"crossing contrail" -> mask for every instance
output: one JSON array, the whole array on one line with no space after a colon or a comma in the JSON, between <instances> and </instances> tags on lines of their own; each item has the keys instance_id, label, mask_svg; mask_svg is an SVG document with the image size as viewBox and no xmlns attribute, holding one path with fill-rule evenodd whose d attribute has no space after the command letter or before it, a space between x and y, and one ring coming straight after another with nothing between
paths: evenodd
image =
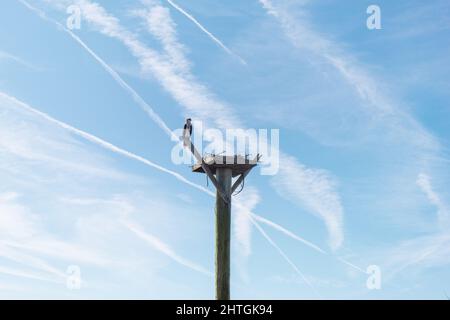
<instances>
[{"instance_id":1,"label":"crossing contrail","mask_svg":"<svg viewBox=\"0 0 450 320\"><path fill-rule=\"evenodd\" d=\"M316 289L304 275L299 269L292 261L282 250L267 234L255 220L250 216L251 221L263 236L279 253L288 263L303 280L317 295L317 296L321 297L319 293Z\"/></svg>"},{"instance_id":2,"label":"crossing contrail","mask_svg":"<svg viewBox=\"0 0 450 320\"><path fill-rule=\"evenodd\" d=\"M112 77L132 98L150 117L169 137L177 139L173 132L153 109L124 79L111 67L101 58L83 41L75 34L73 32L57 21L49 17L41 10L31 5L26 0L17 0L29 9L37 14L40 18L57 26L57 28L62 30L67 33L101 65Z\"/></svg>"},{"instance_id":3,"label":"crossing contrail","mask_svg":"<svg viewBox=\"0 0 450 320\"><path fill-rule=\"evenodd\" d=\"M168 3L174 8L189 19L215 42L230 55L236 57L242 64L247 65L246 61L243 59L238 55L232 51L226 46L216 37L209 31L196 19L182 8L171 0L167 0Z\"/></svg>"}]
</instances>

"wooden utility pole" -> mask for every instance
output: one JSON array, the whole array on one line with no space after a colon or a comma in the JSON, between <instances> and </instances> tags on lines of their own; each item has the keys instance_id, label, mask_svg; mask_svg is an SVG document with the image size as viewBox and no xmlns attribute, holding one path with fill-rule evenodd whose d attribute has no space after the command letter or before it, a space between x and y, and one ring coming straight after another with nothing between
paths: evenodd
<instances>
[{"instance_id":1,"label":"wooden utility pole","mask_svg":"<svg viewBox=\"0 0 450 320\"><path fill-rule=\"evenodd\" d=\"M215 240L216 246L215 250L216 298L218 300L230 300L230 239L231 217L231 201L227 203L223 200L218 191L216 197L215 222ZM232 168L218 168L216 171L217 182L224 192L231 199L231 192L232 172Z\"/></svg>"},{"instance_id":2,"label":"wooden utility pole","mask_svg":"<svg viewBox=\"0 0 450 320\"><path fill-rule=\"evenodd\" d=\"M241 156L211 156L204 158L199 154L188 136L183 142L186 147L190 149L197 161L191 170L194 172L205 173L213 183L216 189L215 228L215 295L217 300L230 300L230 249L231 227L231 195L244 180L252 168L256 166L260 156L258 154L253 161ZM232 183L232 177L238 177L233 185Z\"/></svg>"}]
</instances>

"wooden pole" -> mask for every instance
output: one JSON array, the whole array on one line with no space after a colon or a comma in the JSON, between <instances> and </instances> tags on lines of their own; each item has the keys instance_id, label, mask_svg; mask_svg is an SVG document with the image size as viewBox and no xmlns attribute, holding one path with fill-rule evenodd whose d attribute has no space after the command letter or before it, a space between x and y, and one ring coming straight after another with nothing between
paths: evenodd
<instances>
[{"instance_id":1,"label":"wooden pole","mask_svg":"<svg viewBox=\"0 0 450 320\"><path fill-rule=\"evenodd\" d=\"M216 285L216 300L230 300L230 236L231 214L231 192L232 172L232 168L217 168L216 173L217 181L221 188L230 200L228 203L224 200L218 190L216 196L216 228L215 232L216 242L215 263Z\"/></svg>"}]
</instances>

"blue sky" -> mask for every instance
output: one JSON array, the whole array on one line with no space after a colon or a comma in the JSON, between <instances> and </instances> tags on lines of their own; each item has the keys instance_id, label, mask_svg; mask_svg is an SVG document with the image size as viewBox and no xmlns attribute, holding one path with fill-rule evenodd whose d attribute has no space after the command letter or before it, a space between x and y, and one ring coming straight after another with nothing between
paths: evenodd
<instances>
[{"instance_id":1,"label":"blue sky","mask_svg":"<svg viewBox=\"0 0 450 320\"><path fill-rule=\"evenodd\" d=\"M188 116L212 128L280 129L280 169L276 175L262 175L258 168L246 180L244 191L233 199L232 262L232 298L265 299L445 299L450 293L450 170L449 45L450 7L447 1L351 1L265 0L220 2L176 0L120 1L63 0L7 1L0 7L0 298L90 298L213 299L214 241L214 198L208 193L205 176L193 174L188 165L175 165L170 158L173 143L164 128L176 130ZM381 7L381 30L368 30L366 8L373 3ZM66 30L67 8L75 3L81 10L81 29ZM381 290L368 290L366 267L376 264L381 272ZM66 279L71 265L81 270L81 289L68 289Z\"/></svg>"}]
</instances>

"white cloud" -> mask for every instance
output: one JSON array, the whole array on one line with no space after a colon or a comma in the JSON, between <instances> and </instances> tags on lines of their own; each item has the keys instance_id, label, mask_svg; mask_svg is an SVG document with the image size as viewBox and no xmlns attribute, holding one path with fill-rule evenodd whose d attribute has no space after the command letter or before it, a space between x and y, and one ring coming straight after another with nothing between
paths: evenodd
<instances>
[{"instance_id":1,"label":"white cloud","mask_svg":"<svg viewBox=\"0 0 450 320\"><path fill-rule=\"evenodd\" d=\"M424 173L419 173L416 183L425 194L432 205L433 204L437 209L437 214L439 221L440 225L442 226L448 223L450 214L448 209L439 196L433 189L431 184L431 180L430 176Z\"/></svg>"},{"instance_id":2,"label":"white cloud","mask_svg":"<svg viewBox=\"0 0 450 320\"><path fill-rule=\"evenodd\" d=\"M234 241L232 241L236 250L237 257L237 261L236 265L241 276L244 281L249 282L249 277L247 267L247 263L252 250L252 223L251 218L252 212L260 201L260 196L257 189L253 187L247 187L233 199L233 206L234 210L232 211L233 233Z\"/></svg>"},{"instance_id":3,"label":"white cloud","mask_svg":"<svg viewBox=\"0 0 450 320\"><path fill-rule=\"evenodd\" d=\"M182 257L178 254L167 244L160 239L149 233L142 230L139 226L127 219L121 219L121 223L132 232L137 236L145 241L153 248L158 251L169 257L173 260L180 264L193 270L204 274L210 276L213 274L203 267L186 259Z\"/></svg>"},{"instance_id":4,"label":"white cloud","mask_svg":"<svg viewBox=\"0 0 450 320\"><path fill-rule=\"evenodd\" d=\"M421 150L435 150L439 149L439 144L430 133L425 130L419 122L407 112L393 99L385 93L382 87L383 81L375 77L367 70L349 53L344 50L340 44L327 38L313 28L308 19L308 13L305 6L310 2L306 0L298 2L284 1L259 0L264 9L279 22L280 26L292 45L304 53L308 53L311 60L319 59L320 63L313 64L319 68L325 64L332 66L353 89L362 101L359 105L369 113L371 120L389 128L389 134Z\"/></svg>"},{"instance_id":5,"label":"white cloud","mask_svg":"<svg viewBox=\"0 0 450 320\"><path fill-rule=\"evenodd\" d=\"M0 268L1 273L20 278L55 282L54 290L65 290L66 267L73 264L81 266L85 274L90 270L101 269L116 275L129 268L135 268L139 263L128 257L134 253L124 244L135 240L134 234L138 231L141 238L146 234L137 222L133 222L133 229L123 229L122 220L127 219L130 212L142 212L151 213L153 227L157 227L163 222L156 217L156 213L168 211L153 207L146 202L134 201L137 197L130 192L128 185L144 183L130 174L117 170L109 158L100 155L98 151L76 139L81 138L114 152L127 153L96 137L56 120L5 94L0 92L0 150L2 185L0 193L0 259L8 264ZM195 265L179 257L173 248L165 253L183 265L192 269ZM152 263L157 268L162 265L161 258L149 251L145 256L146 263ZM111 194L115 184L124 193L123 198ZM97 279L85 283L92 288L96 286ZM32 283L25 282L31 290L25 294L32 294ZM142 162L152 167L152 163L142 158ZM154 200L158 200L157 192L153 192ZM153 236L157 244L165 244ZM107 201L99 202L101 198L112 199ZM97 168L102 168L99 175ZM93 198L86 199L86 194ZM159 246L157 250L166 248ZM196 269L201 272L206 270Z\"/></svg>"},{"instance_id":6,"label":"white cloud","mask_svg":"<svg viewBox=\"0 0 450 320\"><path fill-rule=\"evenodd\" d=\"M343 230L343 210L339 196L336 190L335 182L326 171L322 170L307 168L292 157L284 155L280 161L282 163L279 174L274 177L272 181L277 192L282 196L304 207L310 212L314 214L323 220L327 228L329 235L329 241L331 248L335 250L341 246L344 239Z\"/></svg>"},{"instance_id":7,"label":"white cloud","mask_svg":"<svg viewBox=\"0 0 450 320\"><path fill-rule=\"evenodd\" d=\"M27 270L21 270L16 268L12 268L4 267L0 266L0 273L2 273L11 276L25 278L42 281L47 282L55 282L55 280L53 279L34 272L30 272ZM0 289L7 292L13 290L14 290L18 287L14 286L4 286L0 285ZM21 291L23 290L18 290Z\"/></svg>"},{"instance_id":8,"label":"white cloud","mask_svg":"<svg viewBox=\"0 0 450 320\"><path fill-rule=\"evenodd\" d=\"M4 235L11 238L31 238L35 233L34 221L37 220L35 216L29 214L25 208L17 204L16 199L20 196L16 193L10 192L0 194L0 234Z\"/></svg>"},{"instance_id":9,"label":"white cloud","mask_svg":"<svg viewBox=\"0 0 450 320\"><path fill-rule=\"evenodd\" d=\"M248 187L233 199L236 201L236 210L235 208L233 223L234 227L234 231L237 243L238 249L239 254L247 258L251 253L251 224L250 217L254 209L261 200L258 192L256 188L252 187Z\"/></svg>"},{"instance_id":10,"label":"white cloud","mask_svg":"<svg viewBox=\"0 0 450 320\"><path fill-rule=\"evenodd\" d=\"M170 17L170 13L168 9L159 5L149 5L148 10L143 9L135 10L134 14L138 16L144 20L147 28L151 34L162 43L164 51L167 53L168 57L178 72L189 72L191 64L186 57L187 48L178 41L175 22Z\"/></svg>"},{"instance_id":11,"label":"white cloud","mask_svg":"<svg viewBox=\"0 0 450 320\"><path fill-rule=\"evenodd\" d=\"M0 51L0 61L5 60L9 60L14 62L31 70L36 71L41 71L41 68L39 68L35 66L29 62L17 56L4 51Z\"/></svg>"},{"instance_id":12,"label":"white cloud","mask_svg":"<svg viewBox=\"0 0 450 320\"><path fill-rule=\"evenodd\" d=\"M442 201L440 196L433 188L430 177L424 173L420 173L417 178L416 184L424 193L427 197L428 201L438 209L437 215L439 220L432 224L436 226L435 231L408 239L400 241L396 244L390 244L389 247L383 250L376 250L371 253L370 260L380 262L382 269L386 275L385 280L389 281L396 277L408 279L413 275L417 275L426 270L433 268L444 267L450 263L450 234L448 231L449 224L448 215L448 210L446 204Z\"/></svg>"},{"instance_id":13,"label":"white cloud","mask_svg":"<svg viewBox=\"0 0 450 320\"><path fill-rule=\"evenodd\" d=\"M379 260L384 262L382 269L386 271L387 280L402 276L407 277L416 274L416 275L430 268L434 268L446 266L450 263L450 235L446 232L435 232L437 233L418 237L402 241L379 255Z\"/></svg>"}]
</instances>

